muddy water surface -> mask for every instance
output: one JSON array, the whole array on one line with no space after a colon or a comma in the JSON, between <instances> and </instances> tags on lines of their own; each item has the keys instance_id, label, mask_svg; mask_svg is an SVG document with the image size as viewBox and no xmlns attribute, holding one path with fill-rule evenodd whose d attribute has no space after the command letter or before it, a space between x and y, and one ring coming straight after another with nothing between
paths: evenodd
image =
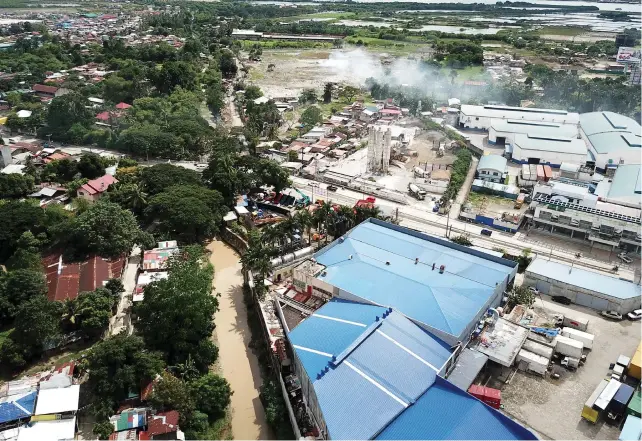
<instances>
[{"instance_id":1,"label":"muddy water surface","mask_svg":"<svg viewBox=\"0 0 642 441\"><path fill-rule=\"evenodd\" d=\"M256 439L275 439L266 421L264 409L259 398L259 389L261 385L260 369L257 358L248 347L250 340L250 331L247 325L247 314L243 299L242 287L243 279L239 257L233 250L221 241L214 241L207 247L211 252L210 261L215 269L214 286L215 292L220 293L219 310L215 317L217 342L219 347L219 362L223 376L228 380L234 393L231 399L233 435L235 439L251 440Z\"/></svg>"}]
</instances>

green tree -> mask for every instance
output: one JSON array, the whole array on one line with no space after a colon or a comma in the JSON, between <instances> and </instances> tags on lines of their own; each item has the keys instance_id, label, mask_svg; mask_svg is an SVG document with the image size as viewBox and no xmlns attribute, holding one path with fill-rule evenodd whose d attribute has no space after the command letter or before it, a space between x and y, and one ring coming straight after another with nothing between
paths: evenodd
<instances>
[{"instance_id":1,"label":"green tree","mask_svg":"<svg viewBox=\"0 0 642 441\"><path fill-rule=\"evenodd\" d=\"M129 183L121 184L120 182L111 186L106 194L108 201L115 203L121 206L122 208L130 210L137 216L141 215L148 204L148 196L138 183Z\"/></svg>"},{"instance_id":2,"label":"green tree","mask_svg":"<svg viewBox=\"0 0 642 441\"><path fill-rule=\"evenodd\" d=\"M33 192L34 188L34 180L33 176L14 173L10 174L4 174L0 174L0 199L10 199L23 197Z\"/></svg>"},{"instance_id":3,"label":"green tree","mask_svg":"<svg viewBox=\"0 0 642 441\"><path fill-rule=\"evenodd\" d=\"M39 251L41 241L35 237L31 231L25 231L20 237L16 245L17 249L7 261L6 265L9 270L27 269L41 272L42 268L41 257Z\"/></svg>"},{"instance_id":4,"label":"green tree","mask_svg":"<svg viewBox=\"0 0 642 441\"><path fill-rule=\"evenodd\" d=\"M144 382L152 380L162 371L163 365L161 356L156 352L151 351L146 347L142 338L137 336L129 336L121 333L107 338L92 347L83 364L89 374L86 384L88 390L93 398L94 413L100 416L110 416L118 404L126 399L130 392L138 392Z\"/></svg>"},{"instance_id":5,"label":"green tree","mask_svg":"<svg viewBox=\"0 0 642 441\"><path fill-rule=\"evenodd\" d=\"M264 279L272 269L271 260L275 252L273 245L273 241L265 240L257 230L252 230L249 235L248 240L248 250L240 257L244 268L253 272L254 276L254 281L255 291L258 297L262 298L265 293Z\"/></svg>"},{"instance_id":6,"label":"green tree","mask_svg":"<svg viewBox=\"0 0 642 441\"><path fill-rule=\"evenodd\" d=\"M224 414L226 408L229 404L233 393L227 380L213 373L207 373L191 383L192 394L196 403L196 409L209 415L210 419L214 419Z\"/></svg>"},{"instance_id":7,"label":"green tree","mask_svg":"<svg viewBox=\"0 0 642 441\"><path fill-rule=\"evenodd\" d=\"M94 179L105 175L105 164L103 159L98 155L94 153L84 153L78 163L78 170L81 174L83 178Z\"/></svg>"},{"instance_id":8,"label":"green tree","mask_svg":"<svg viewBox=\"0 0 642 441\"><path fill-rule=\"evenodd\" d=\"M113 433L114 429L113 423L109 421L104 421L95 424L92 431L94 435L96 435L98 439L103 440L109 439L110 435Z\"/></svg>"},{"instance_id":9,"label":"green tree","mask_svg":"<svg viewBox=\"0 0 642 441\"><path fill-rule=\"evenodd\" d=\"M197 247L189 247L178 257L169 261L169 278L150 283L145 290L145 300L134 306L134 310L138 318L137 329L149 348L162 351L169 366L184 363L190 356L198 370L205 373L217 357L218 349L210 342L211 334L214 328L213 316L218 308L217 298L211 295L213 270L211 266L202 264L202 250ZM184 323L190 326L176 326L175 323Z\"/></svg>"},{"instance_id":10,"label":"green tree","mask_svg":"<svg viewBox=\"0 0 642 441\"><path fill-rule=\"evenodd\" d=\"M322 117L321 110L316 106L311 106L304 111L301 116L300 119L301 124L305 126L305 130L309 130L324 119Z\"/></svg>"},{"instance_id":11,"label":"green tree","mask_svg":"<svg viewBox=\"0 0 642 441\"><path fill-rule=\"evenodd\" d=\"M159 380L155 382L153 391L149 398L150 403L154 409L160 411L175 410L179 412L181 425L185 425L186 422L190 420L195 408L195 400L188 385L182 380L177 378L170 374L165 372Z\"/></svg>"},{"instance_id":12,"label":"green tree","mask_svg":"<svg viewBox=\"0 0 642 441\"><path fill-rule=\"evenodd\" d=\"M135 243L140 243L142 233L134 216L131 212L124 210L116 204L104 201L99 201L73 219L66 228L65 235L63 239L67 246L66 250L70 255L80 257L95 253L101 256L108 257L120 256L129 252Z\"/></svg>"},{"instance_id":13,"label":"green tree","mask_svg":"<svg viewBox=\"0 0 642 441\"><path fill-rule=\"evenodd\" d=\"M62 183L68 182L74 180L79 171L78 170L78 163L69 159L62 159L60 160L55 160L46 165L42 173L42 179L44 180Z\"/></svg>"},{"instance_id":14,"label":"green tree","mask_svg":"<svg viewBox=\"0 0 642 441\"><path fill-rule=\"evenodd\" d=\"M288 152L288 161L293 162L295 162L299 160L299 157L297 151L291 150L289 151Z\"/></svg>"},{"instance_id":15,"label":"green tree","mask_svg":"<svg viewBox=\"0 0 642 441\"><path fill-rule=\"evenodd\" d=\"M140 173L140 182L145 192L152 195L162 192L172 186L185 185L200 186L203 182L200 176L197 172L182 167L169 164L159 164L151 167L143 168Z\"/></svg>"},{"instance_id":16,"label":"green tree","mask_svg":"<svg viewBox=\"0 0 642 441\"><path fill-rule=\"evenodd\" d=\"M162 68L154 76L154 83L157 89L162 93L168 94L178 87L180 87L186 90L195 90L196 86L197 72L193 63L181 61L170 61L163 64Z\"/></svg>"},{"instance_id":17,"label":"green tree","mask_svg":"<svg viewBox=\"0 0 642 441\"><path fill-rule=\"evenodd\" d=\"M223 50L220 54L219 59L219 65L222 75L226 78L231 78L235 77L238 70L236 59L234 55L231 51L227 50Z\"/></svg>"},{"instance_id":18,"label":"green tree","mask_svg":"<svg viewBox=\"0 0 642 441\"><path fill-rule=\"evenodd\" d=\"M0 225L4 225L0 230L0 262L3 262L15 252L18 247L22 234L30 230L35 236L48 231L46 214L50 211L48 207L45 211L37 205L29 202L10 201L0 204Z\"/></svg>"},{"instance_id":19,"label":"green tree","mask_svg":"<svg viewBox=\"0 0 642 441\"><path fill-rule=\"evenodd\" d=\"M79 331L88 339L95 339L103 335L109 326L111 314L115 299L111 292L103 288L99 288L92 292L83 292L75 299L77 312L75 322Z\"/></svg>"},{"instance_id":20,"label":"green tree","mask_svg":"<svg viewBox=\"0 0 642 441\"><path fill-rule=\"evenodd\" d=\"M92 126L94 121L94 115L86 98L79 93L73 92L54 98L49 105L47 116L47 129L55 139L67 139L67 133L74 124L79 124L84 127L88 128Z\"/></svg>"},{"instance_id":21,"label":"green tree","mask_svg":"<svg viewBox=\"0 0 642 441\"><path fill-rule=\"evenodd\" d=\"M246 101L252 101L263 96L263 93L259 87L254 85L250 85L245 87L244 97Z\"/></svg>"},{"instance_id":22,"label":"green tree","mask_svg":"<svg viewBox=\"0 0 642 441\"><path fill-rule=\"evenodd\" d=\"M522 285L520 286L514 286L512 290L508 293L508 304L511 308L517 305L523 305L529 308L534 304L535 300L535 294L526 286Z\"/></svg>"},{"instance_id":23,"label":"green tree","mask_svg":"<svg viewBox=\"0 0 642 441\"><path fill-rule=\"evenodd\" d=\"M360 90L358 88L351 86L345 86L343 87L342 87L339 93L339 97L346 102L351 103L356 96L358 95Z\"/></svg>"},{"instance_id":24,"label":"green tree","mask_svg":"<svg viewBox=\"0 0 642 441\"><path fill-rule=\"evenodd\" d=\"M333 83L325 83L323 97L323 101L326 105L332 101L332 92L334 87Z\"/></svg>"},{"instance_id":25,"label":"green tree","mask_svg":"<svg viewBox=\"0 0 642 441\"><path fill-rule=\"evenodd\" d=\"M149 205L145 211L146 218L158 221L158 230L183 242L190 243L198 242L212 236L218 231L218 227L227 211L223 198L217 191L200 186L177 185L169 188L165 191L156 195L149 200Z\"/></svg>"},{"instance_id":26,"label":"green tree","mask_svg":"<svg viewBox=\"0 0 642 441\"><path fill-rule=\"evenodd\" d=\"M37 297L44 297L47 291L46 281L42 271L37 271L30 269L19 269L2 274L0 277L0 322L5 323L9 323L13 320L23 304Z\"/></svg>"},{"instance_id":27,"label":"green tree","mask_svg":"<svg viewBox=\"0 0 642 441\"><path fill-rule=\"evenodd\" d=\"M460 236L453 237L449 240L460 245L466 246L468 247L472 246L472 241L467 237L463 235L458 235Z\"/></svg>"},{"instance_id":28,"label":"green tree","mask_svg":"<svg viewBox=\"0 0 642 441\"><path fill-rule=\"evenodd\" d=\"M301 93L299 97L299 103L304 104L312 103L316 103L318 99L316 91L313 89L304 89Z\"/></svg>"}]
</instances>

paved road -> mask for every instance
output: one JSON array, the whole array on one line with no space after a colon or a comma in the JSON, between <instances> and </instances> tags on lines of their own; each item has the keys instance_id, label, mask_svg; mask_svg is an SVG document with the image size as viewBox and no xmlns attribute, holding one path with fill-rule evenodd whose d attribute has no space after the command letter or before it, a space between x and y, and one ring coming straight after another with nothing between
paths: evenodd
<instances>
[{"instance_id":1,"label":"paved road","mask_svg":"<svg viewBox=\"0 0 642 441\"><path fill-rule=\"evenodd\" d=\"M544 256L565 263L570 263L612 275L613 262L587 257L576 259L573 244L569 243L568 248L562 250L551 244L533 243L526 240L524 231L513 234L494 231L492 237L481 236L481 231L484 227L479 225L466 222L398 203L377 198L377 204L383 213L398 218L402 226L429 233L438 236L446 236L446 226L450 227L451 234L465 234L470 236L475 246L489 249L502 248L512 254L520 254L524 248L530 248L535 255ZM352 206L358 200L364 197L362 193L342 188L335 192L328 192L324 190L325 184L320 185L324 188L319 188L319 183L306 179L294 177L294 186L305 194L311 197L314 186L314 199L321 199ZM621 265L617 276L629 280L634 280L634 269Z\"/></svg>"},{"instance_id":2,"label":"paved road","mask_svg":"<svg viewBox=\"0 0 642 441\"><path fill-rule=\"evenodd\" d=\"M121 279L124 287L124 292L120 295L116 314L110 318L109 335L114 335L119 333L125 329L130 335L133 331L129 310L132 305L132 296L136 285L137 273L140 264L141 254L140 248L136 247L131 254L125 267L123 275Z\"/></svg>"}]
</instances>

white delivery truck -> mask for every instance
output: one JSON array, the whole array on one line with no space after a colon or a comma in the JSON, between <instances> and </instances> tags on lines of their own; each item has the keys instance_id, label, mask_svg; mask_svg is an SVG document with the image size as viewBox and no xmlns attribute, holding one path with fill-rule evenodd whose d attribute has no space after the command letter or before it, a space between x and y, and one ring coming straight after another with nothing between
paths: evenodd
<instances>
[{"instance_id":1,"label":"white delivery truck","mask_svg":"<svg viewBox=\"0 0 642 441\"><path fill-rule=\"evenodd\" d=\"M583 350L584 346L582 342L560 335L556 336L556 342L555 351L561 354L566 356L580 359L583 354Z\"/></svg>"},{"instance_id":2,"label":"white delivery truck","mask_svg":"<svg viewBox=\"0 0 642 441\"><path fill-rule=\"evenodd\" d=\"M551 347L535 341L527 339L524 343L522 347L524 349L540 356L544 357L549 361L552 357L554 351L553 347Z\"/></svg>"},{"instance_id":3,"label":"white delivery truck","mask_svg":"<svg viewBox=\"0 0 642 441\"><path fill-rule=\"evenodd\" d=\"M526 350L525 349L521 349L516 357L516 361L519 366L522 362L526 364L528 370L537 373L541 375L545 375L550 360L542 356Z\"/></svg>"},{"instance_id":4,"label":"white delivery truck","mask_svg":"<svg viewBox=\"0 0 642 441\"><path fill-rule=\"evenodd\" d=\"M594 339L594 335L584 332L568 327L564 327L562 330L562 336L564 336L581 342L584 344L584 348L591 350L593 346Z\"/></svg>"},{"instance_id":5,"label":"white delivery truck","mask_svg":"<svg viewBox=\"0 0 642 441\"><path fill-rule=\"evenodd\" d=\"M585 332L587 329L589 320L585 318L582 318L578 316L564 316L563 323L561 324L565 327L569 327Z\"/></svg>"}]
</instances>

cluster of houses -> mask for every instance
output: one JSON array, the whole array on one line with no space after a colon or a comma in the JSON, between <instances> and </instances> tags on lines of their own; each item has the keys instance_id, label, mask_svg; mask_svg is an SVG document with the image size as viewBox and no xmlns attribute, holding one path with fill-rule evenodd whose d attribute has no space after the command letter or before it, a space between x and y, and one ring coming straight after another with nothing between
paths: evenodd
<instances>
[{"instance_id":1,"label":"cluster of houses","mask_svg":"<svg viewBox=\"0 0 642 441\"><path fill-rule=\"evenodd\" d=\"M259 144L258 148L264 155L276 160L293 173L300 173L304 175L314 176L323 164L343 158L361 147L362 139L368 131L368 127L373 125L384 126L390 126L409 113L409 109L403 109L393 104L391 100L368 103L357 101L345 107L305 133L301 133L298 138L286 145L275 148L276 142L266 142ZM296 161L293 156L290 152L296 152Z\"/></svg>"}]
</instances>

